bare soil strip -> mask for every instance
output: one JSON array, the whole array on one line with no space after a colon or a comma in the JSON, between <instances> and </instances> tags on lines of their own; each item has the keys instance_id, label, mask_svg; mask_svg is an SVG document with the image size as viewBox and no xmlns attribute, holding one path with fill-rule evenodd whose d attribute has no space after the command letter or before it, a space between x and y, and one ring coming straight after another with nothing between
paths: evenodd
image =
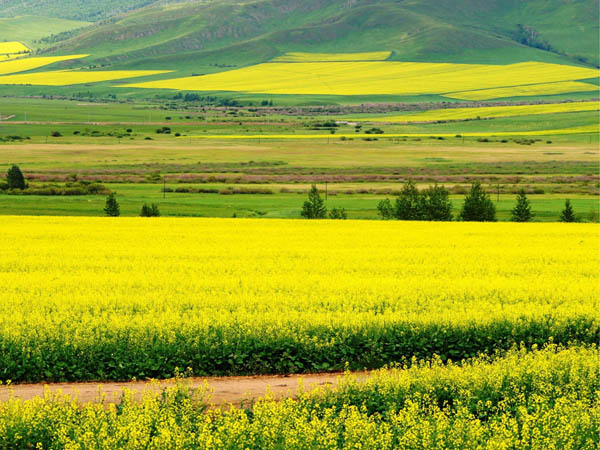
<instances>
[{"instance_id":1,"label":"bare soil strip","mask_svg":"<svg viewBox=\"0 0 600 450\"><path fill-rule=\"evenodd\" d=\"M281 376L260 376L205 378L193 378L185 379L185 383L194 388L203 387L206 383L211 387L210 404L214 407L220 407L229 405L240 406L248 405L269 393L276 399L293 398L302 384L306 392L325 386L335 387L343 376L343 373L325 373L323 374L312 374ZM105 382L65 383L4 385L0 387L0 401L4 402L11 398L26 400L44 396L46 391L52 394L60 393L68 395L80 403L98 402L119 404L124 389L135 391L137 400L141 398L144 392L159 392L175 383L174 379L162 381ZM357 380L365 380L368 376L367 372L355 374Z\"/></svg>"}]
</instances>

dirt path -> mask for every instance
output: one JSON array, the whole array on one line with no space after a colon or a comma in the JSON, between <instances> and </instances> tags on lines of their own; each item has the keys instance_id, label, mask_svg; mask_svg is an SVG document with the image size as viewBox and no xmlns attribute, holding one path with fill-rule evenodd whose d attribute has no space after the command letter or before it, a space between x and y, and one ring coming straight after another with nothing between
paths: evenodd
<instances>
[{"instance_id":1,"label":"dirt path","mask_svg":"<svg viewBox=\"0 0 600 450\"><path fill-rule=\"evenodd\" d=\"M267 392L271 392L276 399L294 397L302 379L305 391L311 391L318 387L327 386L336 386L342 375L341 373L328 373L326 374L316 374L281 376L224 377L220 378L193 378L185 380L193 387L201 387L207 383L212 389L212 393L210 403L215 407L225 406L231 404L238 406L245 404L264 396ZM141 398L143 391L159 392L175 382L171 380L155 382L142 381L115 383L111 382L103 383L94 382L78 383L24 384L8 386L0 386L0 401L5 401L12 397L27 400L37 397L43 397L47 388L52 393L60 392L71 396L81 403L100 402L104 393L104 403L120 403L122 390L126 388L136 392L136 397ZM360 373L355 376L360 380L368 378L368 373Z\"/></svg>"}]
</instances>

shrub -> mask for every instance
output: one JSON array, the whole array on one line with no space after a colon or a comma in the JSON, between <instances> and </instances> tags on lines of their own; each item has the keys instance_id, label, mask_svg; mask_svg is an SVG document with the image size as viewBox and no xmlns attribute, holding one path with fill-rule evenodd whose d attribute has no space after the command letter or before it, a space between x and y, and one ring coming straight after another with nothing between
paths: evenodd
<instances>
[{"instance_id":1,"label":"shrub","mask_svg":"<svg viewBox=\"0 0 600 450\"><path fill-rule=\"evenodd\" d=\"M13 165L8 171L7 174L6 179L9 189L19 189L24 190L27 186L23 173L17 165Z\"/></svg>"},{"instance_id":2,"label":"shrub","mask_svg":"<svg viewBox=\"0 0 600 450\"><path fill-rule=\"evenodd\" d=\"M479 221L481 222L496 221L496 209L488 194L487 195L481 186L480 182L475 182L471 187L470 193L466 196L459 218L464 221Z\"/></svg>"},{"instance_id":3,"label":"shrub","mask_svg":"<svg viewBox=\"0 0 600 450\"><path fill-rule=\"evenodd\" d=\"M334 208L330 211L329 216L331 219L340 220L346 220L347 216L346 212L344 208Z\"/></svg>"},{"instance_id":4,"label":"shrub","mask_svg":"<svg viewBox=\"0 0 600 450\"><path fill-rule=\"evenodd\" d=\"M157 205L153 203L149 206L148 204L144 203L141 210L140 215L142 217L159 217L160 213Z\"/></svg>"}]
</instances>

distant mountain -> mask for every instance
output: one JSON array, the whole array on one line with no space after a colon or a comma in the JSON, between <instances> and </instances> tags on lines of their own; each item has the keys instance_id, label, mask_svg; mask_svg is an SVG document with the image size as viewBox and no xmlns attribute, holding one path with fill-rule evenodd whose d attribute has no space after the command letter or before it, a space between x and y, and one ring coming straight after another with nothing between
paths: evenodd
<instances>
[{"instance_id":1,"label":"distant mountain","mask_svg":"<svg viewBox=\"0 0 600 450\"><path fill-rule=\"evenodd\" d=\"M92 21L96 21L122 13L143 7L157 2L154 0L0 0L0 17L11 17L23 15L34 15L75 20Z\"/></svg>"},{"instance_id":2,"label":"distant mountain","mask_svg":"<svg viewBox=\"0 0 600 450\"><path fill-rule=\"evenodd\" d=\"M390 50L394 60L482 63L507 63L531 60L599 65L599 0L277 0L216 0L175 2L171 1L105 0L91 2L80 0L0 0L0 13L21 10L27 5L37 14L63 10L61 17L88 19L112 17L54 44L48 51L56 53L89 53L91 63L108 67L163 68L205 72L263 62L289 51L319 52L358 52Z\"/></svg>"}]
</instances>

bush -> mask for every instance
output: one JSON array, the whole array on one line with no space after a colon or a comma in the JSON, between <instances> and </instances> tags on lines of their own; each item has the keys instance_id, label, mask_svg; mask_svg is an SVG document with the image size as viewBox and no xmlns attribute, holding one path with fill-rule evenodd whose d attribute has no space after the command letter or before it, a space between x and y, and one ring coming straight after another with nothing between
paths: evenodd
<instances>
[{"instance_id":1,"label":"bush","mask_svg":"<svg viewBox=\"0 0 600 450\"><path fill-rule=\"evenodd\" d=\"M476 221L483 222L496 221L496 209L488 194L487 195L481 186L480 182L475 182L471 187L470 193L466 197L460 214L458 219L465 221Z\"/></svg>"},{"instance_id":2,"label":"bush","mask_svg":"<svg viewBox=\"0 0 600 450\"><path fill-rule=\"evenodd\" d=\"M6 179L9 189L19 189L24 190L27 186L23 173L17 165L13 165L8 171L7 174Z\"/></svg>"},{"instance_id":3,"label":"bush","mask_svg":"<svg viewBox=\"0 0 600 450\"><path fill-rule=\"evenodd\" d=\"M394 218L395 216L395 211L391 201L387 198L381 201L380 201L377 207L379 214L382 218L384 220L390 220Z\"/></svg>"},{"instance_id":4,"label":"bush","mask_svg":"<svg viewBox=\"0 0 600 450\"><path fill-rule=\"evenodd\" d=\"M144 203L141 210L140 215L142 217L159 217L160 213L157 205L153 203L149 206L148 204Z\"/></svg>"},{"instance_id":5,"label":"bush","mask_svg":"<svg viewBox=\"0 0 600 450\"><path fill-rule=\"evenodd\" d=\"M334 208L330 211L329 215L330 219L339 220L346 220L347 216L346 212L344 208Z\"/></svg>"}]
</instances>

